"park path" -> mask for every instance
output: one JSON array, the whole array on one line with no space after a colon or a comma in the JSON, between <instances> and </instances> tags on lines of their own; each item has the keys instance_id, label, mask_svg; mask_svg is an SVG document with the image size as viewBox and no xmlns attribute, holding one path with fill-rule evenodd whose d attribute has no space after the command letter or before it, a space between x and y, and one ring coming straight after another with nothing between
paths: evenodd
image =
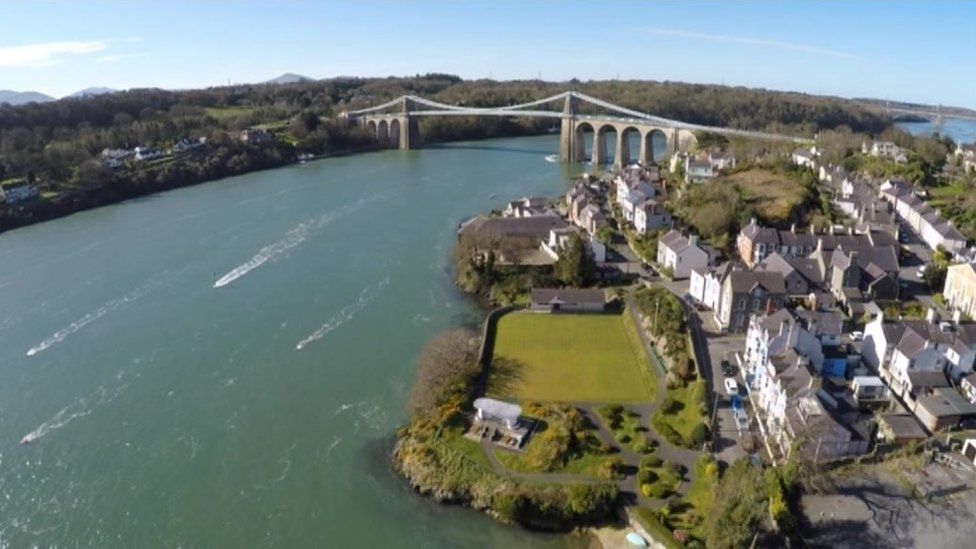
<instances>
[{"instance_id":1,"label":"park path","mask_svg":"<svg viewBox=\"0 0 976 549\"><path fill-rule=\"evenodd\" d=\"M681 465L685 472L678 490L679 495L685 495L695 479L695 464L701 453L697 451L675 446L658 434L651 426L651 418L666 396L666 371L655 351L654 347L643 326L633 295L633 291L629 291L625 297L626 309L632 317L645 352L649 358L657 380L655 393L652 402L625 406L639 415L639 424L646 428L645 435L657 442L657 454L663 461ZM645 497L641 492L637 482L637 472L646 454L635 452L625 445L619 444L597 413L595 403L578 401L569 403L581 411L594 429L594 434L600 441L618 450L612 455L619 457L624 464L626 472L623 478L616 480L621 492L631 503L644 505L656 508L664 504L663 500ZM482 441L481 446L494 471L501 476L532 482L565 483L596 483L605 481L586 475L559 473L528 473L513 471L500 462L494 454L494 448L489 441Z\"/></svg>"}]
</instances>

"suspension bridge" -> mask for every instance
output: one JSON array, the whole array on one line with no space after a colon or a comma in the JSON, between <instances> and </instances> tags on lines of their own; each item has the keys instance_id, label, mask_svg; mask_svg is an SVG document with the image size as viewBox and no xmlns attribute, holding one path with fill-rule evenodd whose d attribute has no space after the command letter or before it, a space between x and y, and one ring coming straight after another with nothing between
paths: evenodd
<instances>
[{"instance_id":1,"label":"suspension bridge","mask_svg":"<svg viewBox=\"0 0 976 549\"><path fill-rule=\"evenodd\" d=\"M364 127L388 148L415 149L420 145L418 118L430 116L479 116L547 118L560 121L560 159L567 162L582 162L589 159L595 164L608 163L608 135L613 132L616 138L613 163L617 167L628 165L635 160L645 165L662 161L676 151L690 149L697 141L694 132L705 132L756 139L787 141L804 144L814 143L811 139L763 132L693 124L636 111L574 91L569 91L526 103L497 107L471 107L447 104L412 95L405 95L377 106L344 112L340 115ZM665 152L662 158L655 158L655 144L663 143ZM631 150L632 138L637 138L637 151Z\"/></svg>"}]
</instances>

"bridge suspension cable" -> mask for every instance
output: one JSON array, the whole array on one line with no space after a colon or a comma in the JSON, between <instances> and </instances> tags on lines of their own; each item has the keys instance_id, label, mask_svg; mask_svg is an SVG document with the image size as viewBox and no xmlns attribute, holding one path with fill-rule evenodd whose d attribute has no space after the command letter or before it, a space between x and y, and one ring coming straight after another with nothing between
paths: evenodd
<instances>
[{"instance_id":1,"label":"bridge suspension cable","mask_svg":"<svg viewBox=\"0 0 976 549\"><path fill-rule=\"evenodd\" d=\"M799 143L812 143L813 139L756 131L728 128L688 123L645 113L624 107L575 91L567 91L545 98L515 105L496 107L471 107L451 105L412 95L405 95L377 106L347 112L351 117L374 113L397 106L403 113L405 102L412 102L433 110L410 110L409 114L419 116L462 116L466 115L507 116L520 116L550 118L560 118L564 116L562 109L550 110L540 110L536 107L553 103L571 97L596 108L597 114L586 114L576 111L571 116L586 120L606 120L610 122L631 123L648 123L664 127L714 133L752 138L787 140Z\"/></svg>"}]
</instances>

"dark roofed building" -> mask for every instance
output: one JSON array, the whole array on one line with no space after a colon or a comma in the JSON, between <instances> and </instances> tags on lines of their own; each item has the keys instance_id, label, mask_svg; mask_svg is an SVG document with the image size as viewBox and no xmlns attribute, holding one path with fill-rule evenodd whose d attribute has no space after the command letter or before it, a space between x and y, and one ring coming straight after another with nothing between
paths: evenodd
<instances>
[{"instance_id":1,"label":"dark roofed building","mask_svg":"<svg viewBox=\"0 0 976 549\"><path fill-rule=\"evenodd\" d=\"M531 217L493 217L477 216L463 223L458 230L458 237L471 243L477 252L495 251L500 262L529 264L533 263L530 257L534 254L545 256L540 250L542 242L548 240L550 229L562 229L569 226L564 220L557 216L544 215Z\"/></svg>"},{"instance_id":2,"label":"dark roofed building","mask_svg":"<svg viewBox=\"0 0 976 549\"><path fill-rule=\"evenodd\" d=\"M599 289L566 288L560 289L539 288L531 290L531 310L539 312L604 312L606 305L606 295L604 290Z\"/></svg>"},{"instance_id":3,"label":"dark roofed building","mask_svg":"<svg viewBox=\"0 0 976 549\"><path fill-rule=\"evenodd\" d=\"M890 413L881 415L879 427L882 435L885 439L900 445L906 445L914 441L921 441L928 438L928 434L915 418L913 415L904 413Z\"/></svg>"}]
</instances>

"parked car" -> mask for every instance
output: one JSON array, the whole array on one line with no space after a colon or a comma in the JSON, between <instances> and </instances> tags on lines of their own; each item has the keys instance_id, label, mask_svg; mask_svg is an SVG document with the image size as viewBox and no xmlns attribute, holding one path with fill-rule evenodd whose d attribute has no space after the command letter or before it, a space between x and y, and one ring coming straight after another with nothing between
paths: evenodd
<instances>
[{"instance_id":1,"label":"parked car","mask_svg":"<svg viewBox=\"0 0 976 549\"><path fill-rule=\"evenodd\" d=\"M734 378L726 377L724 383L727 394L732 395L738 395L738 385Z\"/></svg>"},{"instance_id":2,"label":"parked car","mask_svg":"<svg viewBox=\"0 0 976 549\"><path fill-rule=\"evenodd\" d=\"M854 341L862 341L864 333L860 331L852 331L851 334L851 339Z\"/></svg>"},{"instance_id":3,"label":"parked car","mask_svg":"<svg viewBox=\"0 0 976 549\"><path fill-rule=\"evenodd\" d=\"M734 411L734 417L737 429L741 431L742 430L747 430L749 422L748 417L744 410L739 409Z\"/></svg>"},{"instance_id":4,"label":"parked car","mask_svg":"<svg viewBox=\"0 0 976 549\"><path fill-rule=\"evenodd\" d=\"M731 406L734 411L741 411L743 408L741 398L739 395L733 395L731 398Z\"/></svg>"},{"instance_id":5,"label":"parked car","mask_svg":"<svg viewBox=\"0 0 976 549\"><path fill-rule=\"evenodd\" d=\"M722 360L720 364L723 374L728 377L732 377L735 375L736 371L735 367L727 360Z\"/></svg>"}]
</instances>

